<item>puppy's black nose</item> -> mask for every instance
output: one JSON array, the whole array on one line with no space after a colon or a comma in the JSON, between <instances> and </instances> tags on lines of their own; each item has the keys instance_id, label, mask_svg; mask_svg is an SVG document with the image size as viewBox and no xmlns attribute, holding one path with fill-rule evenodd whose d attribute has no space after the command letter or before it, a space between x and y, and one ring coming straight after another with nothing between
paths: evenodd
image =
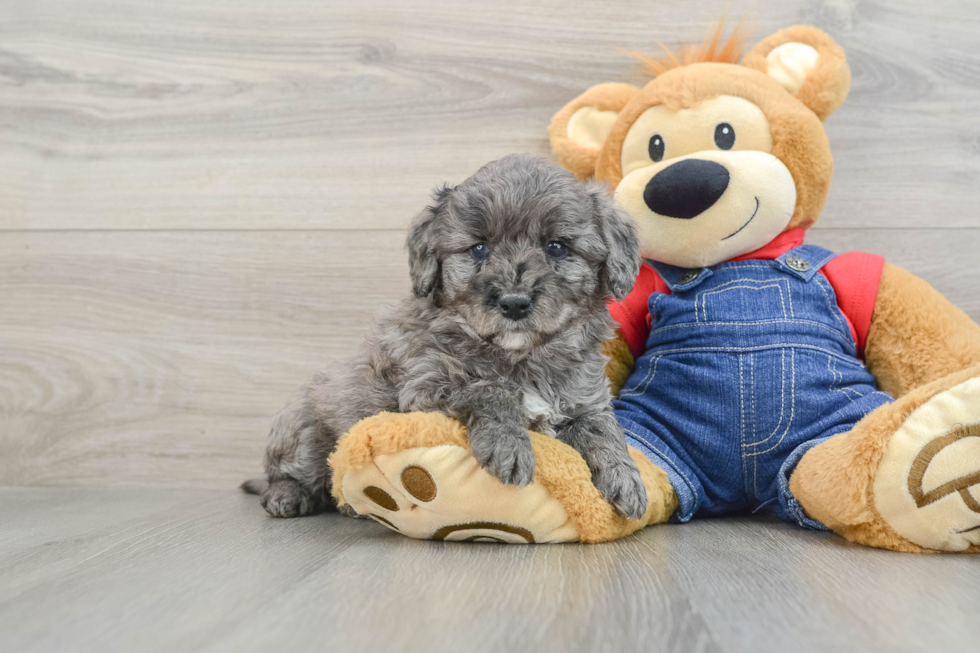
<instances>
[{"instance_id":1,"label":"puppy's black nose","mask_svg":"<svg viewBox=\"0 0 980 653\"><path fill-rule=\"evenodd\" d=\"M511 320L519 320L525 318L531 311L532 305L532 301L530 296L526 294L508 294L502 296L497 303L504 317Z\"/></svg>"},{"instance_id":2,"label":"puppy's black nose","mask_svg":"<svg viewBox=\"0 0 980 653\"><path fill-rule=\"evenodd\" d=\"M684 219L694 218L712 206L724 193L729 183L729 173L723 165L712 161L695 159L686 159L671 165L657 173L648 183L644 191L644 201L651 210L660 215Z\"/></svg>"}]
</instances>

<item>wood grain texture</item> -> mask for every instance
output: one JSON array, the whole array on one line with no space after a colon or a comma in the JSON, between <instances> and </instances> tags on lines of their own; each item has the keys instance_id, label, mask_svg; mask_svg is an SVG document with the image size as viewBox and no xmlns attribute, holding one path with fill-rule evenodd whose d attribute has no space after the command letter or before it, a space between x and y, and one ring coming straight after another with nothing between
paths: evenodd
<instances>
[{"instance_id":1,"label":"wood grain texture","mask_svg":"<svg viewBox=\"0 0 980 653\"><path fill-rule=\"evenodd\" d=\"M254 498L229 490L147 488L230 488L258 472L270 417L304 378L326 364L340 364L362 339L378 309L408 292L403 230L437 184L460 181L486 161L517 150L547 154L546 126L552 114L586 87L603 81L645 82L638 66L616 48L650 52L696 40L725 7L714 0L541 2L444 0L335 2L250 0L0 0L0 484L65 488L0 488L0 651L502 651L972 651L979 636L980 571L967 557L904 556L852 546L835 537L751 517L658 527L609 545L509 547L411 541L371 523L329 516L287 521L268 520ZM832 249L876 251L921 276L979 320L980 228L976 180L980 171L980 13L970 0L859 2L848 0L732 2L731 15L749 15L756 39L797 22L827 29L847 50L854 75L851 97L827 123L838 170L825 213L808 240Z\"/></svg>"},{"instance_id":2,"label":"wood grain texture","mask_svg":"<svg viewBox=\"0 0 980 653\"><path fill-rule=\"evenodd\" d=\"M239 232L207 233L87 232L8 234L0 243L0 312L5 316L0 345L0 475L4 484L229 487L258 472L270 417L307 376L331 361L340 363L358 346L378 311L410 292L400 232Z\"/></svg>"},{"instance_id":3,"label":"wood grain texture","mask_svg":"<svg viewBox=\"0 0 980 653\"><path fill-rule=\"evenodd\" d=\"M326 365L340 365L363 338L376 314L410 292L401 232L134 232L7 233L0 242L0 422L0 483L11 485L64 485L222 488L258 473L270 418L304 378ZM975 291L980 230L816 230L810 240L838 251L871 250L925 278L976 319L980 319L980 295Z\"/></svg>"},{"instance_id":4,"label":"wood grain texture","mask_svg":"<svg viewBox=\"0 0 980 653\"><path fill-rule=\"evenodd\" d=\"M980 599L980 570L970 557L901 555L846 544L835 537L768 520L743 518L658 526L611 544L518 546L413 541L371 522L331 515L291 520L268 519L255 499L231 491L15 489L0 489L0 650L21 652L210 651L511 651L682 652L972 651L980 633L975 607Z\"/></svg>"},{"instance_id":5,"label":"wood grain texture","mask_svg":"<svg viewBox=\"0 0 980 653\"><path fill-rule=\"evenodd\" d=\"M547 152L546 126L553 112L590 85L606 81L645 81L635 61L617 49L658 52L657 40L671 47L698 40L724 6L714 0L641 3L549 0L530 5L516 0L403 2L366 0L352 3L252 0L110 0L5 1L0 8L0 229L134 229L403 228L433 185L463 179L484 162L513 151ZM852 96L826 124L837 159L837 181L822 224L827 227L979 227L974 188L980 169L980 55L974 46L980 14L970 1L858 3L847 0L762 2L732 2L731 15L748 15L757 39L793 23L811 23L828 31L846 48L853 70Z\"/></svg>"},{"instance_id":6,"label":"wood grain texture","mask_svg":"<svg viewBox=\"0 0 980 653\"><path fill-rule=\"evenodd\" d=\"M644 51L698 39L722 7L713 2L549 2L366 1L355 3L107 0L26 2L0 1L0 484L222 488L257 473L270 416L302 380L325 364L339 364L359 344L378 309L408 292L402 230L438 183L461 180L489 159L514 151L547 152L545 129L553 111L593 82L645 80L639 68L618 47ZM757 38L800 21L824 27L847 48L855 74L852 97L827 123L839 170L827 209L809 240L839 250L877 251L928 280L976 319L980 317L976 254L980 246L975 180L980 169L980 54L972 44L980 19L970 3L953 0L923 6L911 0L882 4L798 1L734 3L730 13L749 15Z\"/></svg>"}]
</instances>

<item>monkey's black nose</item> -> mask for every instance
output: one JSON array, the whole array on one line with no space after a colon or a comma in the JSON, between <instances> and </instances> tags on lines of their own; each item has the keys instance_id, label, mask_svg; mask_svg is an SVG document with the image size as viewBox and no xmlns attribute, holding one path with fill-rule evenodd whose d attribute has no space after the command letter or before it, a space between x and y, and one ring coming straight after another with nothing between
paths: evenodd
<instances>
[{"instance_id":1,"label":"monkey's black nose","mask_svg":"<svg viewBox=\"0 0 980 653\"><path fill-rule=\"evenodd\" d=\"M686 159L671 165L657 173L648 183L644 191L644 201L651 210L660 215L684 219L694 218L712 206L724 193L729 183L729 172L723 165L712 161L695 159Z\"/></svg>"},{"instance_id":2,"label":"monkey's black nose","mask_svg":"<svg viewBox=\"0 0 980 653\"><path fill-rule=\"evenodd\" d=\"M498 301L499 308L504 317L511 320L519 320L525 318L531 312L532 306L532 301L530 296L526 294L508 294L502 296Z\"/></svg>"}]
</instances>

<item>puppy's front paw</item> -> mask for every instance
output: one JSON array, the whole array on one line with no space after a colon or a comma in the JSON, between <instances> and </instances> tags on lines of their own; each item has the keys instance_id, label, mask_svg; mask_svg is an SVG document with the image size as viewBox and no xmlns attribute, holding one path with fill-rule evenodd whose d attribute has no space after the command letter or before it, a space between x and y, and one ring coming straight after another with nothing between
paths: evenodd
<instances>
[{"instance_id":1,"label":"puppy's front paw","mask_svg":"<svg viewBox=\"0 0 980 653\"><path fill-rule=\"evenodd\" d=\"M502 482L520 487L526 486L533 480L535 464L535 456L528 433L523 427L509 424L483 421L474 425L469 430L470 449L479 464Z\"/></svg>"},{"instance_id":2,"label":"puppy's front paw","mask_svg":"<svg viewBox=\"0 0 980 653\"><path fill-rule=\"evenodd\" d=\"M313 504L312 497L299 483L291 479L281 479L271 483L268 488L261 496L261 504L272 517L288 518L302 516L312 513Z\"/></svg>"},{"instance_id":3,"label":"puppy's front paw","mask_svg":"<svg viewBox=\"0 0 980 653\"><path fill-rule=\"evenodd\" d=\"M593 482L607 500L620 514L628 519L639 519L645 514L648 503L648 499L645 487L642 481L639 470L633 461L616 461L612 463L596 467L593 471Z\"/></svg>"}]
</instances>

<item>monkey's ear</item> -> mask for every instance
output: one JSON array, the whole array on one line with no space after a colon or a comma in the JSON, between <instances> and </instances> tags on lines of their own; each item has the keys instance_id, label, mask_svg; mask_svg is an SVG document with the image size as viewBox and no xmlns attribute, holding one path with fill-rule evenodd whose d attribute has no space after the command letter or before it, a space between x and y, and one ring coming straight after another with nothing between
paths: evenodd
<instances>
[{"instance_id":1,"label":"monkey's ear","mask_svg":"<svg viewBox=\"0 0 980 653\"><path fill-rule=\"evenodd\" d=\"M639 241L634 220L616 202L605 185L597 182L591 182L589 191L593 199L595 215L600 226L601 234L608 253L602 274L602 280L605 294L618 301L624 300L632 289L640 269L641 261L639 250Z\"/></svg>"},{"instance_id":2,"label":"monkey's ear","mask_svg":"<svg viewBox=\"0 0 980 653\"><path fill-rule=\"evenodd\" d=\"M842 104L849 91L851 75L843 49L824 32L809 26L795 26L780 31L757 44L744 58L742 64L767 74L814 112L821 120L825 119Z\"/></svg>"},{"instance_id":3,"label":"monkey's ear","mask_svg":"<svg viewBox=\"0 0 980 653\"><path fill-rule=\"evenodd\" d=\"M560 164L570 171L579 179L586 179L594 174L598 156L609 133L620 112L639 90L636 86L620 83L605 83L594 86L567 104L553 116L549 129L552 149Z\"/></svg>"},{"instance_id":4,"label":"monkey's ear","mask_svg":"<svg viewBox=\"0 0 980 653\"><path fill-rule=\"evenodd\" d=\"M434 191L433 195L434 203L426 208L414 218L409 227L406 244L409 256L410 275L415 296L419 298L425 297L431 293L439 280L440 264L433 246L433 228L447 209L447 205L454 189L447 185Z\"/></svg>"}]
</instances>

